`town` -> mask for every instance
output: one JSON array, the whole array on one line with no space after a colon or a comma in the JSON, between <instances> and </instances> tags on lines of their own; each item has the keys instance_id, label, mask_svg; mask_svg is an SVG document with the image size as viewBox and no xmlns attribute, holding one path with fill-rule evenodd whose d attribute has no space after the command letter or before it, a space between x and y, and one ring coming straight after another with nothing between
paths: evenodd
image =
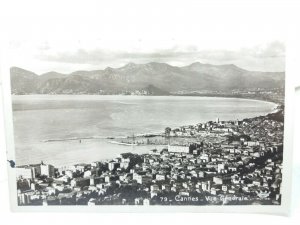
<instances>
[{"instance_id":1,"label":"town","mask_svg":"<svg viewBox=\"0 0 300 225\"><path fill-rule=\"evenodd\" d=\"M214 121L173 129L166 128L164 137L167 144L164 148L151 150L146 154L123 153L111 160L105 161L96 161L89 164L79 164L57 168L52 165L42 162L38 164L17 166L16 170L18 195L18 205L86 205L90 206L101 205L249 205L253 204L276 205L281 203L282 160L283 156L283 106L279 106L277 111L264 116L233 121L222 121L218 118ZM180 142L174 142L173 138L182 136L186 137Z\"/></svg>"}]
</instances>

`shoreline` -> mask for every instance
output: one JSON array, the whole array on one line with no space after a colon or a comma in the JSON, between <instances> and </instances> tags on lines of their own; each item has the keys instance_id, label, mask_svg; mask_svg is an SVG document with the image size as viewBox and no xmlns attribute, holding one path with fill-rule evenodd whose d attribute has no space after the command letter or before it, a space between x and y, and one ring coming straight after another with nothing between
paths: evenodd
<instances>
[{"instance_id":1,"label":"shoreline","mask_svg":"<svg viewBox=\"0 0 300 225\"><path fill-rule=\"evenodd\" d=\"M60 142L68 141L72 141L89 140L95 140L100 139L107 140L108 143L111 140L116 140L114 139L120 138L125 139L131 137L125 135L113 137L111 136L98 136L94 135L96 136L82 137L72 137L64 139L60 139L58 138L46 140L40 140L43 142L49 142L62 141ZM256 117L261 116L266 116L269 114L277 113L283 105L274 102L262 100L245 98L225 97L214 96L216 97L214 98L224 98L239 99L243 99L251 101L258 101L270 103L274 104L274 107L269 111L271 112L263 113L260 115L256 116ZM140 137L145 138L145 136L152 135L156 135L156 136L160 135L161 137L165 134L164 133L163 131L155 131L157 132L144 133L140 133L135 135L135 137ZM111 143L109 144L122 145L133 146L133 145L132 144L120 143ZM142 145L136 145L133 147L138 147L136 148L142 147L147 145L144 144ZM185 96L177 96L174 95L170 96L167 97L187 97ZM250 117L248 118L243 118L239 120L255 118L255 117ZM144 96L140 96L136 95L137 96L127 96L130 97L142 97ZM188 96L191 97L205 97L203 96ZM157 144L152 144L148 146L155 146L159 144ZM158 96L145 96L148 97L160 97ZM93 161L87 161L84 163L90 163ZM117 96L115 95L110 95L110 97ZM212 96L207 96L208 98L212 98ZM188 125L180 125L183 126L189 126L190 124ZM27 165L23 163L19 165ZM100 95L103 96L107 96L105 95ZM126 151L126 149L123 150ZM45 96L47 95L42 95ZM29 163L32 164L34 163ZM67 163L70 164L72 163Z\"/></svg>"},{"instance_id":2,"label":"shoreline","mask_svg":"<svg viewBox=\"0 0 300 225\"><path fill-rule=\"evenodd\" d=\"M11 94L12 98L20 96L103 96L112 97L116 96L137 97L206 97L213 98L240 99L250 100L257 101L272 103L281 105L279 104L282 104L274 100L268 99L252 98L250 97L240 96L212 95L208 94L188 95L180 94L182 95L177 94L163 95L124 95L120 94L118 95L114 95L106 94L108 95L92 94L37 94L31 93L33 94L27 94L21 95Z\"/></svg>"},{"instance_id":3,"label":"shoreline","mask_svg":"<svg viewBox=\"0 0 300 225\"><path fill-rule=\"evenodd\" d=\"M130 137L128 136L111 137L100 136L102 137L92 136L94 137L79 138L59 139L58 141L66 141L64 140L71 141L77 141L81 139L104 139L108 140L108 143L112 144L128 146L140 147L145 146L154 146L152 147L159 146L166 146L168 145L160 144L136 144L124 143L116 141L113 141L117 138L122 138L126 139ZM252 119L260 117L266 117L269 115L275 114L279 112L285 110L280 108L282 105L277 104L272 110L272 111L263 115L249 118L244 118L238 121L242 121L246 119ZM144 138L150 135L156 135L153 137L161 137L165 138L164 132L153 132L149 133L141 133L136 135L135 137L139 137ZM103 162L111 160L113 158L108 158L106 159L97 160ZM15 165L17 166L21 166L34 164L35 163L31 163L29 164ZM68 165L74 165L79 164L81 163L68 163ZM89 162L84 162L84 164L88 164L93 162L95 161L87 161ZM66 166L64 166L58 166L55 168L62 168ZM53 140L49 140L49 142L53 141L57 141L54 139ZM231 120L227 120L223 122L233 121ZM191 126L189 125L183 125L184 127L187 126ZM178 138L182 138L184 137L176 137ZM186 137L184 138L189 138L190 137Z\"/></svg>"},{"instance_id":4,"label":"shoreline","mask_svg":"<svg viewBox=\"0 0 300 225\"><path fill-rule=\"evenodd\" d=\"M94 94L90 95L82 94L60 94L56 95L48 94L32 94L18 95L12 94L13 97L30 96L69 96L67 95L74 96L107 96L111 97L118 96L139 97L199 97L216 98L237 99L242 99L246 100L263 102L270 103L274 104L274 106L270 112L264 114L263 116L265 116L271 113L277 113L279 109L284 104L281 104L275 101L265 100L253 98L249 98L234 96L219 96L213 95L215 96L205 95L174 95L176 94L170 95L160 95L162 96L154 95L156 96L148 95L98 95ZM61 138L41 140L43 141L40 142L49 142L78 141L82 140L103 139L119 139L117 138L124 139L131 137L129 136L123 135L125 136L101 136L79 137ZM135 135L135 137L157 136L163 135L165 133L161 131L154 131L156 132L144 133L140 133ZM192 124L187 124L189 125L180 125L183 126L188 126ZM244 118L241 120L246 119L250 119L248 118ZM15 111L19 111L17 110L12 110ZM118 144L122 144L124 143L120 143Z\"/></svg>"},{"instance_id":5,"label":"shoreline","mask_svg":"<svg viewBox=\"0 0 300 225\"><path fill-rule=\"evenodd\" d=\"M164 132L160 131L162 132L158 132L144 133L135 135L135 137L139 138L158 137L164 137L165 139L165 135ZM262 116L267 116L271 114L275 114L282 110L282 109L279 108L283 105L273 103L276 105L274 106L270 112L268 112L260 116ZM121 145L138 146L147 145L151 145L155 146L155 144L137 144L129 143L118 141L113 141L109 142L109 143ZM122 139L127 140L133 138L129 136L125 137L116 137L112 139ZM187 124L189 125L182 125L178 127L183 127L194 126L191 124ZM188 138L190 137L182 136L177 136L175 137L172 138ZM246 118L241 119L240 121L244 120L245 119L252 119L258 117L257 115L256 117ZM232 120L227 120L223 122L227 122ZM254 101L258 101L260 100L256 100ZM177 126L175 129L178 128ZM208 122L210 121L205 121Z\"/></svg>"}]
</instances>

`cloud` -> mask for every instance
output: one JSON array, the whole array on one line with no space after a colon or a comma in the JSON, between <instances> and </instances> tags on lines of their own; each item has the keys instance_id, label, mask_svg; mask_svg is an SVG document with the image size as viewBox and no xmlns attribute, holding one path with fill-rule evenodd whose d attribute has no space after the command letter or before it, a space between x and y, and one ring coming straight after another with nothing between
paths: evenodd
<instances>
[{"instance_id":1,"label":"cloud","mask_svg":"<svg viewBox=\"0 0 300 225\"><path fill-rule=\"evenodd\" d=\"M159 62L169 63L176 66L183 66L198 61L203 63L218 64L234 64L248 70L267 71L284 71L285 65L285 47L283 43L279 42L273 42L268 44L256 46L252 48L243 48L235 50L211 50L213 49L206 50L204 49L200 50L195 46L192 45L183 47L181 46L174 46L170 48L149 50L145 51L141 50L142 48L131 50L111 50L102 48L88 49L81 48L71 51L55 51L47 44L41 47L40 53L34 56L40 60L59 63L62 64L75 64L80 67L80 65L85 65L85 69L89 64L93 68L98 66L100 70L106 67L118 67L130 62L138 63Z\"/></svg>"},{"instance_id":2,"label":"cloud","mask_svg":"<svg viewBox=\"0 0 300 225\"><path fill-rule=\"evenodd\" d=\"M254 58L255 57L262 58L273 58L284 57L285 55L285 47L283 43L281 42L273 42L266 46L261 46L256 48L257 51L253 53Z\"/></svg>"},{"instance_id":3,"label":"cloud","mask_svg":"<svg viewBox=\"0 0 300 225\"><path fill-rule=\"evenodd\" d=\"M43 54L36 55L36 57L42 60L62 62L67 63L71 63L94 64L105 61L118 60L120 59L126 61L133 59L134 60L151 60L176 58L180 58L183 56L188 57L198 52L193 48L191 46L187 47L187 51L180 49L176 46L169 49L158 49L151 51L116 51L108 50L100 48L90 50L84 49L79 49L75 51L59 52L51 53L51 51L47 53L48 52L43 52Z\"/></svg>"}]
</instances>

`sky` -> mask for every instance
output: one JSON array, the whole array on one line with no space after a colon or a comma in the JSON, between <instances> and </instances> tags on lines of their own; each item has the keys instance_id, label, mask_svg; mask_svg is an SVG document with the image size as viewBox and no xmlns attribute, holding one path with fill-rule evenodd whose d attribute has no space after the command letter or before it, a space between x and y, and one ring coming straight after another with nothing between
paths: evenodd
<instances>
[{"instance_id":1,"label":"sky","mask_svg":"<svg viewBox=\"0 0 300 225\"><path fill-rule=\"evenodd\" d=\"M9 25L2 23L4 33L0 38L6 41L6 50L10 66L17 66L40 74L51 71L68 73L78 70L90 70L121 67L130 62L137 63L159 62L166 63L176 66L184 66L196 62L215 64L234 64L244 69L256 71L285 71L285 45L287 30L287 19L282 16L285 8L282 2L276 1L265 1L261 2L251 1L202 1L140 1L130 0L117 2L113 1L99 3L92 1L85 11L74 3L67 17L65 12L52 5L43 6L49 9L45 12L32 9L22 10L22 5L14 10L15 15L7 15L10 21Z\"/></svg>"},{"instance_id":2,"label":"sky","mask_svg":"<svg viewBox=\"0 0 300 225\"><path fill-rule=\"evenodd\" d=\"M72 43L60 42L52 42L46 41L37 46L36 43L13 43L11 44L16 56L13 57L13 66L18 66L39 73L54 71L65 73L69 73L78 70L87 70L104 69L108 67L118 68L128 63L133 63L142 64L152 62L156 62L167 63L174 66L185 66L195 62L207 63L216 65L229 64L234 64L242 68L255 71L285 71L285 47L283 42L275 41L269 43L259 44L252 47L243 47L235 49L225 47L216 49L206 48L202 48L194 42L179 45L174 41L162 43L158 41L153 42L140 40L135 42L128 41L127 46L121 46L117 47L113 44L108 44L101 40L89 40L87 46L83 40ZM28 57L27 52L31 52L31 54Z\"/></svg>"}]
</instances>

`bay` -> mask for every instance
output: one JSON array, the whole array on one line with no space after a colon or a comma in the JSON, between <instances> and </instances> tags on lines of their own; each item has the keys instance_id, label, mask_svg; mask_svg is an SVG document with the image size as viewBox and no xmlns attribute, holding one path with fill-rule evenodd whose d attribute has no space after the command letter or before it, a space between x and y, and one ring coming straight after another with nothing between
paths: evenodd
<instances>
[{"instance_id":1,"label":"bay","mask_svg":"<svg viewBox=\"0 0 300 225\"><path fill-rule=\"evenodd\" d=\"M163 132L166 126L174 128L184 125L190 125L217 119L224 120L234 120L254 117L271 112L277 106L273 103L255 100L234 98L174 96L127 96L71 95L26 95L22 96L13 96L13 115L16 158L17 165L36 163L42 161L58 166L71 165L77 163L84 163L113 158L123 152L145 153L156 146L128 146L111 144L106 137L130 136L134 134Z\"/></svg>"}]
</instances>

